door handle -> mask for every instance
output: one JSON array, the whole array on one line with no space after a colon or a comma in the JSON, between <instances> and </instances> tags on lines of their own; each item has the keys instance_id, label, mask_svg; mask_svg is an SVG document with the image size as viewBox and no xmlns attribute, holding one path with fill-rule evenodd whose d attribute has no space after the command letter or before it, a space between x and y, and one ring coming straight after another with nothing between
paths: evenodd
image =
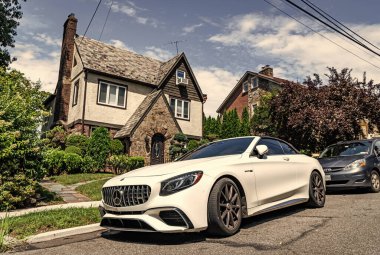
<instances>
[{"instance_id":1,"label":"door handle","mask_svg":"<svg viewBox=\"0 0 380 255\"><path fill-rule=\"evenodd\" d=\"M282 158L286 161L289 161L291 159L288 157L284 157Z\"/></svg>"}]
</instances>

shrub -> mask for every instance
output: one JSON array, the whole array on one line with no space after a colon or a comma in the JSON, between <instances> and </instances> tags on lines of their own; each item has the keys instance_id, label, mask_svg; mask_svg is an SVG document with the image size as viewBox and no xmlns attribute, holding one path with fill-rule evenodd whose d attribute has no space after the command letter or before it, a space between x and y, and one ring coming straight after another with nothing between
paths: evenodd
<instances>
[{"instance_id":1,"label":"shrub","mask_svg":"<svg viewBox=\"0 0 380 255\"><path fill-rule=\"evenodd\" d=\"M107 163L108 165L112 170L115 174L120 174L129 170L128 157L125 155L112 155L112 156L108 158Z\"/></svg>"},{"instance_id":2,"label":"shrub","mask_svg":"<svg viewBox=\"0 0 380 255\"><path fill-rule=\"evenodd\" d=\"M57 126L52 129L46 132L46 139L44 140L47 147L52 148L64 148L65 144L66 136L67 138L67 133L62 126Z\"/></svg>"},{"instance_id":3,"label":"shrub","mask_svg":"<svg viewBox=\"0 0 380 255\"><path fill-rule=\"evenodd\" d=\"M119 140L117 139L113 139L115 140L111 140L110 145L110 150L112 155L119 155L123 153L124 151L124 147L123 143Z\"/></svg>"},{"instance_id":4,"label":"shrub","mask_svg":"<svg viewBox=\"0 0 380 255\"><path fill-rule=\"evenodd\" d=\"M37 182L29 178L23 174L19 174L12 177L5 177L0 175L0 211L8 210L25 207L27 206L34 205L36 201L34 197L35 197L36 193Z\"/></svg>"},{"instance_id":5,"label":"shrub","mask_svg":"<svg viewBox=\"0 0 380 255\"><path fill-rule=\"evenodd\" d=\"M109 133L107 129L103 127L98 127L100 128L96 128L89 139L86 155L92 157L92 158L96 163L96 167L99 169L103 169L110 151L110 145L111 139L109 135Z\"/></svg>"},{"instance_id":6,"label":"shrub","mask_svg":"<svg viewBox=\"0 0 380 255\"><path fill-rule=\"evenodd\" d=\"M134 157L129 157L128 160L128 170L132 170L143 167L145 164L144 158L143 157L139 157L138 156Z\"/></svg>"},{"instance_id":7,"label":"shrub","mask_svg":"<svg viewBox=\"0 0 380 255\"><path fill-rule=\"evenodd\" d=\"M80 156L81 155L85 155L89 139L87 136L79 134L72 134L66 137L66 147L73 146L80 148L81 152Z\"/></svg>"},{"instance_id":8,"label":"shrub","mask_svg":"<svg viewBox=\"0 0 380 255\"><path fill-rule=\"evenodd\" d=\"M52 149L45 152L43 160L43 164L45 169L47 170L47 174L52 175L58 175L62 173L65 169L65 164L64 160L65 152L61 150L56 149Z\"/></svg>"},{"instance_id":9,"label":"shrub","mask_svg":"<svg viewBox=\"0 0 380 255\"><path fill-rule=\"evenodd\" d=\"M96 167L96 162L89 156L84 156L82 160L81 172L86 173L92 173L96 172L97 168Z\"/></svg>"},{"instance_id":10,"label":"shrub","mask_svg":"<svg viewBox=\"0 0 380 255\"><path fill-rule=\"evenodd\" d=\"M82 155L82 151L81 148L80 148L76 146L70 145L71 146L67 146L65 150L66 153L74 153L78 155Z\"/></svg>"},{"instance_id":11,"label":"shrub","mask_svg":"<svg viewBox=\"0 0 380 255\"><path fill-rule=\"evenodd\" d=\"M199 145L198 141L194 140L190 140L187 145L187 149L190 151L195 149L199 147Z\"/></svg>"},{"instance_id":12,"label":"shrub","mask_svg":"<svg viewBox=\"0 0 380 255\"><path fill-rule=\"evenodd\" d=\"M82 165L82 160L81 156L75 153L69 153L65 152L64 155L64 159L65 167L67 171L67 173L79 173Z\"/></svg>"}]
</instances>

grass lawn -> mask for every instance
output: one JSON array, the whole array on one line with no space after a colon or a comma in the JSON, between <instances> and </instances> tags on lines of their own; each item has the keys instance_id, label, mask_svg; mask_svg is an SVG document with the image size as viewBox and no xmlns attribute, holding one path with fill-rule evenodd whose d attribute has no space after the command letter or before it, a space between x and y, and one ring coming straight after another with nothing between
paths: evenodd
<instances>
[{"instance_id":1,"label":"grass lawn","mask_svg":"<svg viewBox=\"0 0 380 255\"><path fill-rule=\"evenodd\" d=\"M33 213L17 217L13 217L9 218L9 226L8 235L15 238L20 239L33 235L45 232L62 229L86 225L95 223L100 222L100 216L97 208L68 208L66 209L58 209L40 212Z\"/></svg>"},{"instance_id":2,"label":"grass lawn","mask_svg":"<svg viewBox=\"0 0 380 255\"><path fill-rule=\"evenodd\" d=\"M93 180L97 180L106 178L110 178L114 176L114 174L108 173L83 173L79 174L75 174L65 175L53 176L49 178L63 185L69 185Z\"/></svg>"},{"instance_id":3,"label":"grass lawn","mask_svg":"<svg viewBox=\"0 0 380 255\"><path fill-rule=\"evenodd\" d=\"M109 180L110 179L106 179L102 180L99 180L86 184L79 186L78 186L75 190L84 195L95 201L97 201L101 200L101 189L105 182Z\"/></svg>"}]
</instances>

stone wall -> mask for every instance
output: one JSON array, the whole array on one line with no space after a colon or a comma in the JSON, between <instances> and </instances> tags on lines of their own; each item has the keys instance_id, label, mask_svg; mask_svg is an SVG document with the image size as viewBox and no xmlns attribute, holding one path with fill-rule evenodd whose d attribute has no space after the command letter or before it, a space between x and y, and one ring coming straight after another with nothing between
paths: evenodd
<instances>
[{"instance_id":1,"label":"stone wall","mask_svg":"<svg viewBox=\"0 0 380 255\"><path fill-rule=\"evenodd\" d=\"M170 142L176 133L179 133L180 131L175 124L174 120L167 104L162 94L157 100L143 120L131 136L130 141L130 156L141 156L145 158L145 164L148 165L150 164L151 146L151 140L154 134L159 133L165 136L165 146L164 151L165 159L169 159L169 152Z\"/></svg>"}]
</instances>

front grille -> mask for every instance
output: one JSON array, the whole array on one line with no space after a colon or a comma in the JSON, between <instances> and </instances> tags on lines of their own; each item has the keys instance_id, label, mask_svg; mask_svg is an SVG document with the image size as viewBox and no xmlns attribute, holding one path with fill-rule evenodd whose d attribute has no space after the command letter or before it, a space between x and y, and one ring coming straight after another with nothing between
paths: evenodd
<instances>
[{"instance_id":1,"label":"front grille","mask_svg":"<svg viewBox=\"0 0 380 255\"><path fill-rule=\"evenodd\" d=\"M102 192L104 203L110 206L115 207L125 207L139 205L147 202L150 196L151 192L151 188L147 185L129 185L127 186L122 186L106 187L102 189Z\"/></svg>"},{"instance_id":2,"label":"front grille","mask_svg":"<svg viewBox=\"0 0 380 255\"><path fill-rule=\"evenodd\" d=\"M336 172L343 170L345 168L339 167L333 167L329 168L325 168L323 169L325 173Z\"/></svg>"},{"instance_id":3,"label":"front grille","mask_svg":"<svg viewBox=\"0 0 380 255\"><path fill-rule=\"evenodd\" d=\"M107 218L103 218L100 225L101 227L112 228L125 229L138 230L155 231L155 229L153 228L148 224L141 220L131 219L121 219Z\"/></svg>"},{"instance_id":4,"label":"front grille","mask_svg":"<svg viewBox=\"0 0 380 255\"><path fill-rule=\"evenodd\" d=\"M346 180L338 180L336 181L326 181L326 185L332 185L341 184L345 184L349 182Z\"/></svg>"}]
</instances>

